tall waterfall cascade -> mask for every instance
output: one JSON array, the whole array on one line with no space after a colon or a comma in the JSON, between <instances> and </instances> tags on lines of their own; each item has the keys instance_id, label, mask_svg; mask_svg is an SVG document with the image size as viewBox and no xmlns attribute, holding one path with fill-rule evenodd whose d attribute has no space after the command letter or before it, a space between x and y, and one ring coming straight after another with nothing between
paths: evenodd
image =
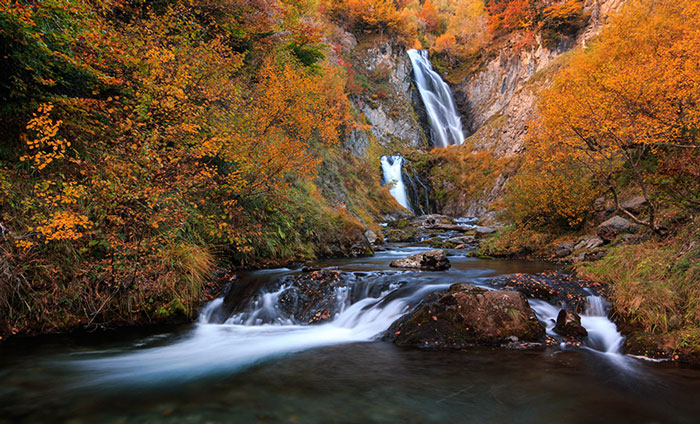
<instances>
[{"instance_id":1,"label":"tall waterfall cascade","mask_svg":"<svg viewBox=\"0 0 700 424\"><path fill-rule=\"evenodd\" d=\"M398 203L408 210L412 210L407 196L406 189L403 179L402 172L403 164L405 159L401 156L397 155L398 156L381 156L381 164L384 180L386 184L392 184L390 191L391 195L396 199Z\"/></svg>"},{"instance_id":2,"label":"tall waterfall cascade","mask_svg":"<svg viewBox=\"0 0 700 424\"><path fill-rule=\"evenodd\" d=\"M428 56L428 51L411 49L407 52L413 66L415 82L426 110L430 126L431 134L434 146L443 148L452 145L461 145L465 138L462 127L461 119L457 111L451 90L447 84L433 68Z\"/></svg>"}]
</instances>

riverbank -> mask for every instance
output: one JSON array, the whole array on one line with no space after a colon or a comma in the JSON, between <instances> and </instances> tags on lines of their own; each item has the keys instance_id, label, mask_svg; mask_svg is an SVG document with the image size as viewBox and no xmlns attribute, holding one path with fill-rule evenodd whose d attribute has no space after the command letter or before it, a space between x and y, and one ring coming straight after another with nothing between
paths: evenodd
<instances>
[{"instance_id":1,"label":"riverbank","mask_svg":"<svg viewBox=\"0 0 700 424\"><path fill-rule=\"evenodd\" d=\"M700 226L696 217L673 222L668 229L669 236L662 237L637 229L635 233L625 232L607 241L598 238L592 227L577 233L558 233L529 229L506 229L482 244L478 254L493 257L505 257L547 260L567 266L578 275L607 285L613 318L627 339L625 347L629 354L696 364L700 364L700 293L698 286L700 279Z\"/></svg>"}]
</instances>

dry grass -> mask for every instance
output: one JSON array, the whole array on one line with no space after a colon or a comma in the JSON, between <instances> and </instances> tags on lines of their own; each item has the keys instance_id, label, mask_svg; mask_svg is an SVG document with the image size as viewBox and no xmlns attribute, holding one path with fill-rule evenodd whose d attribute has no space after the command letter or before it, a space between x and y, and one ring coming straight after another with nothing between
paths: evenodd
<instances>
[{"instance_id":1,"label":"dry grass","mask_svg":"<svg viewBox=\"0 0 700 424\"><path fill-rule=\"evenodd\" d=\"M675 229L676 236L662 241L650 241L636 245L619 246L611 249L608 255L601 261L579 265L578 270L582 277L605 282L610 285L611 301L619 320L635 340L650 341L658 347L657 351L665 351L695 361L700 360L700 228L699 222L693 222Z\"/></svg>"}]
</instances>

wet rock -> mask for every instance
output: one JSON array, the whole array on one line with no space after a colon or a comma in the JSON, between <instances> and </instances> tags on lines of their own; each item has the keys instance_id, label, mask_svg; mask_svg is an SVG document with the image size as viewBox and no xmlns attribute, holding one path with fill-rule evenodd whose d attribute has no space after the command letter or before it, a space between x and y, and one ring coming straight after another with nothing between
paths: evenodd
<instances>
[{"instance_id":1,"label":"wet rock","mask_svg":"<svg viewBox=\"0 0 700 424\"><path fill-rule=\"evenodd\" d=\"M302 267L301 272L305 273L325 270L326 271L335 271L339 270L339 267L335 266L331 267L321 267L310 265Z\"/></svg>"},{"instance_id":2,"label":"wet rock","mask_svg":"<svg viewBox=\"0 0 700 424\"><path fill-rule=\"evenodd\" d=\"M573 252L575 245L574 243L570 242L565 242L558 246L555 251L555 256L562 258L568 256Z\"/></svg>"},{"instance_id":3,"label":"wet rock","mask_svg":"<svg viewBox=\"0 0 700 424\"><path fill-rule=\"evenodd\" d=\"M602 238L595 236L587 236L580 239L574 247L574 251L578 250L587 249L593 249L598 247L604 244L604 240Z\"/></svg>"},{"instance_id":4,"label":"wet rock","mask_svg":"<svg viewBox=\"0 0 700 424\"><path fill-rule=\"evenodd\" d=\"M393 325L387 334L396 345L426 348L462 348L478 345L498 346L513 343L513 341L524 342L538 341L544 337L545 333L544 329L537 319L526 298L520 293L512 291L497 291L481 289L466 283L452 285L448 292L438 299L423 304L414 312L405 316Z\"/></svg>"},{"instance_id":5,"label":"wet rock","mask_svg":"<svg viewBox=\"0 0 700 424\"><path fill-rule=\"evenodd\" d=\"M444 250L438 249L434 249L407 257L395 260L390 263L390 267L412 268L416 268L426 270L442 270L449 269L451 265Z\"/></svg>"},{"instance_id":6,"label":"wet rock","mask_svg":"<svg viewBox=\"0 0 700 424\"><path fill-rule=\"evenodd\" d=\"M456 225L455 220L449 216L436 214L431 214L419 216L412 220L412 225L414 226L431 227L437 225Z\"/></svg>"},{"instance_id":7,"label":"wet rock","mask_svg":"<svg viewBox=\"0 0 700 424\"><path fill-rule=\"evenodd\" d=\"M452 237L446 241L454 245L455 249L464 249L475 248L479 246L479 242L475 236L469 235L462 236Z\"/></svg>"},{"instance_id":8,"label":"wet rock","mask_svg":"<svg viewBox=\"0 0 700 424\"><path fill-rule=\"evenodd\" d=\"M588 332L581 324L581 319L579 315L574 312L563 309L558 314L554 331L561 336L577 339L582 339L588 337Z\"/></svg>"},{"instance_id":9,"label":"wet rock","mask_svg":"<svg viewBox=\"0 0 700 424\"><path fill-rule=\"evenodd\" d=\"M642 213L647 204L647 200L642 196L636 196L622 202L620 206L624 209L634 214Z\"/></svg>"},{"instance_id":10,"label":"wet rock","mask_svg":"<svg viewBox=\"0 0 700 424\"><path fill-rule=\"evenodd\" d=\"M348 284L348 279L353 279L354 275L331 269L324 269L308 272L298 275L283 277L281 284L290 288L282 293L278 300L278 308L297 323L306 324L314 324L330 320L340 308L337 296L339 290L344 289Z\"/></svg>"},{"instance_id":11,"label":"wet rock","mask_svg":"<svg viewBox=\"0 0 700 424\"><path fill-rule=\"evenodd\" d=\"M592 293L605 296L606 286L594 281L586 280L558 271L548 271L538 274L513 274L495 278L489 281L491 285L508 290L515 290L523 293L526 297L544 300L554 304L564 302L577 312L582 313L585 309L587 296Z\"/></svg>"},{"instance_id":12,"label":"wet rock","mask_svg":"<svg viewBox=\"0 0 700 424\"><path fill-rule=\"evenodd\" d=\"M483 234L481 235L491 234L496 232L496 229L492 228L493 227L480 226L477 225L470 228L478 234L476 235Z\"/></svg>"},{"instance_id":13,"label":"wet rock","mask_svg":"<svg viewBox=\"0 0 700 424\"><path fill-rule=\"evenodd\" d=\"M631 224L628 220L618 216L615 216L605 221L598 226L597 233L600 238L606 241L612 241L619 234L627 232L631 229Z\"/></svg>"},{"instance_id":14,"label":"wet rock","mask_svg":"<svg viewBox=\"0 0 700 424\"><path fill-rule=\"evenodd\" d=\"M384 232L384 236L386 241L395 242L411 242L418 241L417 237L418 231L415 229L409 228L411 229L389 229Z\"/></svg>"}]
</instances>

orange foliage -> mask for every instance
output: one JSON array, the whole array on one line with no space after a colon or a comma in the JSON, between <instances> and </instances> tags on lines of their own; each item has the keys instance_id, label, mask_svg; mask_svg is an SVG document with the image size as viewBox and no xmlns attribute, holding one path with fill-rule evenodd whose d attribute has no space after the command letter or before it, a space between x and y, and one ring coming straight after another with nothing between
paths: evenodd
<instances>
[{"instance_id":1,"label":"orange foliage","mask_svg":"<svg viewBox=\"0 0 700 424\"><path fill-rule=\"evenodd\" d=\"M454 54L457 44L456 38L451 33L445 33L437 38L431 50L438 54L445 53L449 55Z\"/></svg>"},{"instance_id":2,"label":"orange foliage","mask_svg":"<svg viewBox=\"0 0 700 424\"><path fill-rule=\"evenodd\" d=\"M529 28L534 25L536 17L538 0L489 0L487 7L489 14L489 26L492 32L502 31L507 32L516 30Z\"/></svg>"},{"instance_id":3,"label":"orange foliage","mask_svg":"<svg viewBox=\"0 0 700 424\"><path fill-rule=\"evenodd\" d=\"M437 32L440 20L437 9L435 7L430 1L431 0L426 0L423 4L421 10L417 16L419 20L423 25L427 31L432 32Z\"/></svg>"},{"instance_id":4,"label":"orange foliage","mask_svg":"<svg viewBox=\"0 0 700 424\"><path fill-rule=\"evenodd\" d=\"M13 201L0 200L4 237L0 242L0 266L12 271L31 298L61 300L63 295L82 299L62 325L70 326L79 315L88 313L126 321L194 310L204 280L215 266L208 245L226 252L229 260L243 260L255 246L266 246L265 226L271 215L283 223L288 236L277 227L273 232L276 243L286 243L287 252L299 248L304 210L289 212L293 188L314 179L322 151L336 144L342 128L353 128L345 86L345 73L324 56L323 35L303 3L255 0L211 1L207 0L152 6L138 2L90 3L79 0L63 0L61 4L76 1L85 9L84 21L73 22L90 29L77 31L55 55L66 57L65 61L54 61L54 67L72 65L65 71L72 77L88 75L90 89L64 90L60 95L46 94L52 101L33 107L34 115L24 119L22 143L16 143L16 157L23 159L10 175L4 151L0 155L0 194L11 193ZM30 326L31 320L42 321L43 307L28 307L18 298L11 301L23 312L13 311ZM41 8L19 9L13 19L28 21L26 31L47 32L32 25ZM53 305L57 314L69 306ZM43 294L47 286L53 291L50 297Z\"/></svg>"},{"instance_id":5,"label":"orange foliage","mask_svg":"<svg viewBox=\"0 0 700 424\"><path fill-rule=\"evenodd\" d=\"M322 0L322 5L324 13L332 19L347 29L358 32L389 32L402 37L407 37L411 35L411 25L406 21L407 15L401 12L394 0Z\"/></svg>"},{"instance_id":6,"label":"orange foliage","mask_svg":"<svg viewBox=\"0 0 700 424\"><path fill-rule=\"evenodd\" d=\"M588 176L618 200L621 181L628 180L649 200L649 217L643 219L621 208L630 219L657 230L655 214L659 206L654 182L660 169L655 169L652 164L677 148L686 155L696 155L700 147L700 52L696 47L700 42L700 34L695 26L700 16L700 4L693 0L637 0L632 2L615 18L591 47L574 56L568 65L557 77L553 87L544 92L539 105L541 120L536 127L529 147L539 161L530 167L544 170L539 176L549 182L548 174L557 172L575 162L579 175Z\"/></svg>"}]
</instances>

